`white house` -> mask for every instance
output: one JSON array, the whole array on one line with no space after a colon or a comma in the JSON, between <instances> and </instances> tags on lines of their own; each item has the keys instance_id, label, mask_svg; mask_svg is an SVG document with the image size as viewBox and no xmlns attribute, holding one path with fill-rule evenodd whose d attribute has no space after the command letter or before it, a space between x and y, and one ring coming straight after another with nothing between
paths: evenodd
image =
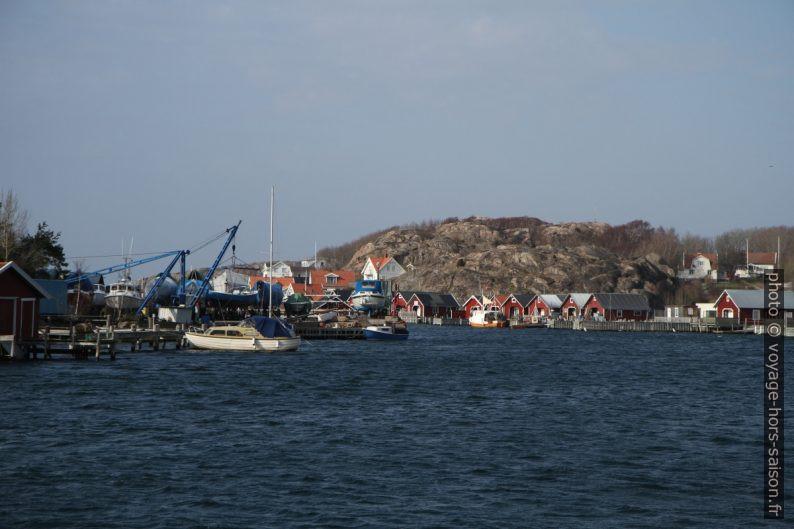
<instances>
[{"instance_id":1,"label":"white house","mask_svg":"<svg viewBox=\"0 0 794 529\"><path fill-rule=\"evenodd\" d=\"M282 261L273 264L272 277L293 277L293 273L291 267ZM270 275L269 270L268 263L264 263L262 270L262 276L269 277Z\"/></svg>"},{"instance_id":2,"label":"white house","mask_svg":"<svg viewBox=\"0 0 794 529\"><path fill-rule=\"evenodd\" d=\"M680 279L690 280L691 279L702 279L709 278L715 280L717 279L718 259L718 254L714 253L703 253L699 252L692 254L684 254L683 259L683 269L678 272L677 277Z\"/></svg>"},{"instance_id":3,"label":"white house","mask_svg":"<svg viewBox=\"0 0 794 529\"><path fill-rule=\"evenodd\" d=\"M361 274L363 279L374 280L381 280L383 284L383 292L390 300L394 289L394 280L407 272L394 258L387 256L381 257L368 257Z\"/></svg>"},{"instance_id":4,"label":"white house","mask_svg":"<svg viewBox=\"0 0 794 529\"><path fill-rule=\"evenodd\" d=\"M368 257L364 267L361 273L364 279L390 281L402 275L407 271L394 259L388 256L382 257Z\"/></svg>"}]
</instances>

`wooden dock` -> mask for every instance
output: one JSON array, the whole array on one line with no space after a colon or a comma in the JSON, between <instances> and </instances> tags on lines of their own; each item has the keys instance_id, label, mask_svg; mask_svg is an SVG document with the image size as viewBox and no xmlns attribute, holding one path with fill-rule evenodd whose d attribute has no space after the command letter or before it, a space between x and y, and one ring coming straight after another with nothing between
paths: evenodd
<instances>
[{"instance_id":1,"label":"wooden dock","mask_svg":"<svg viewBox=\"0 0 794 529\"><path fill-rule=\"evenodd\" d=\"M561 329L587 331L609 331L618 332L622 331L639 332L689 332L704 333L727 332L736 333L747 332L741 324L725 328L695 321L689 322L652 321L608 321L586 320L561 320L550 320L548 327L552 329Z\"/></svg>"},{"instance_id":2,"label":"wooden dock","mask_svg":"<svg viewBox=\"0 0 794 529\"><path fill-rule=\"evenodd\" d=\"M322 340L326 339L351 340L364 339L363 331L363 327L359 326L345 326L321 325L317 322L298 322L294 324L294 332L302 338L309 340Z\"/></svg>"},{"instance_id":3,"label":"wooden dock","mask_svg":"<svg viewBox=\"0 0 794 529\"><path fill-rule=\"evenodd\" d=\"M175 349L181 349L184 341L184 332L180 329L161 329L159 325L148 328L133 327L128 329L116 329L112 326L96 328L86 331L75 325L68 328L43 328L41 339L25 341L17 344L20 354L16 357L36 359L40 353L46 359L51 358L53 354L69 354L76 358L86 358L93 356L97 359L106 354L113 361L120 350L135 351L158 351L172 344Z\"/></svg>"}]
</instances>

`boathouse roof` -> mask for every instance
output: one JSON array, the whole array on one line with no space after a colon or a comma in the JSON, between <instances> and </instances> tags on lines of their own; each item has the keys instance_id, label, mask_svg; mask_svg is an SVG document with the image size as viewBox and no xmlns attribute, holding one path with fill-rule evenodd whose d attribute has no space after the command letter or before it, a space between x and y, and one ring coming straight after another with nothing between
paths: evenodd
<instances>
[{"instance_id":1,"label":"boathouse roof","mask_svg":"<svg viewBox=\"0 0 794 529\"><path fill-rule=\"evenodd\" d=\"M727 295L739 309L765 309L764 296L764 289L725 289L712 306L716 306L720 299ZM784 307L787 309L794 307L794 292L790 291L785 291L783 302Z\"/></svg>"},{"instance_id":2,"label":"boathouse roof","mask_svg":"<svg viewBox=\"0 0 794 529\"><path fill-rule=\"evenodd\" d=\"M647 299L644 295L627 293L596 293L592 295L606 310L650 311L650 308Z\"/></svg>"},{"instance_id":3,"label":"boathouse roof","mask_svg":"<svg viewBox=\"0 0 794 529\"><path fill-rule=\"evenodd\" d=\"M581 308L586 304L592 294L590 293L570 293L563 298L563 301L569 297L570 297L577 307Z\"/></svg>"},{"instance_id":4,"label":"boathouse roof","mask_svg":"<svg viewBox=\"0 0 794 529\"><path fill-rule=\"evenodd\" d=\"M548 307L553 310L557 310L561 309L562 301L557 294L541 294L537 296L543 300Z\"/></svg>"},{"instance_id":5,"label":"boathouse roof","mask_svg":"<svg viewBox=\"0 0 794 529\"><path fill-rule=\"evenodd\" d=\"M0 276L7 273L11 274L15 274L25 283L36 292L37 297L49 299L51 296L37 281L32 278L20 267L13 261L0 261Z\"/></svg>"},{"instance_id":6,"label":"boathouse roof","mask_svg":"<svg viewBox=\"0 0 794 529\"><path fill-rule=\"evenodd\" d=\"M460 305L454 296L448 293L426 292L414 292L412 297L415 296L422 304L426 308L430 307L439 308L450 308L457 309Z\"/></svg>"},{"instance_id":7,"label":"boathouse roof","mask_svg":"<svg viewBox=\"0 0 794 529\"><path fill-rule=\"evenodd\" d=\"M526 293L522 294L511 294L523 307L527 307L532 300L534 299L535 295Z\"/></svg>"}]
</instances>

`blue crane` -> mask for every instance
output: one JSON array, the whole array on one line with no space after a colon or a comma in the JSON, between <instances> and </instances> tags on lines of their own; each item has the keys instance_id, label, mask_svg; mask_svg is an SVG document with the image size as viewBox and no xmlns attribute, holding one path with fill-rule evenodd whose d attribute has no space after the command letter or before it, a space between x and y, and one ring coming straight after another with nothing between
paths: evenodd
<instances>
[{"instance_id":1,"label":"blue crane","mask_svg":"<svg viewBox=\"0 0 794 529\"><path fill-rule=\"evenodd\" d=\"M189 305L193 309L198 302L204 295L208 287L208 285L223 256L234 238L241 222L241 219L236 225L229 228L225 231L229 234L220 252L198 288L196 293Z\"/></svg>"},{"instance_id":2,"label":"blue crane","mask_svg":"<svg viewBox=\"0 0 794 529\"><path fill-rule=\"evenodd\" d=\"M85 278L98 275L108 274L124 270L150 262L158 260L166 257L178 255L183 251L176 250L167 252L157 255L135 260L128 261L122 264L115 265L92 272L88 273L71 273L64 279L69 285L80 281Z\"/></svg>"},{"instance_id":3,"label":"blue crane","mask_svg":"<svg viewBox=\"0 0 794 529\"><path fill-rule=\"evenodd\" d=\"M183 285L181 297L181 301L184 302L185 265L185 258L191 252L188 250L181 250L175 255L170 263L160 275L154 284L149 290L139 306L135 314L139 315L156 294L158 290L166 279L177 262L181 260L181 280Z\"/></svg>"}]
</instances>

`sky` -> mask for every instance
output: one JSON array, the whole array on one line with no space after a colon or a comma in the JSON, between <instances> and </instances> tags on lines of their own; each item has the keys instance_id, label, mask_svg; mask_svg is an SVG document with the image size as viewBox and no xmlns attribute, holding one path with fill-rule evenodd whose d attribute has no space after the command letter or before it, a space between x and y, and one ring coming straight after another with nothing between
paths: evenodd
<instances>
[{"instance_id":1,"label":"sky","mask_svg":"<svg viewBox=\"0 0 794 529\"><path fill-rule=\"evenodd\" d=\"M69 259L91 270L120 262L121 247L134 239L133 254L193 248L242 220L236 241L235 256L247 263L268 258L270 186L275 188L274 259L300 259L312 256L316 246L338 245L385 227L453 216L534 216L550 222L599 220L615 224L641 219L683 232L711 236L733 228L794 224L794 1L776 1L528 1L407 0L395 1L30 1L0 0L0 191L12 190L34 224L45 221L58 232ZM189 267L209 266L222 244L220 240L189 258Z\"/></svg>"}]
</instances>

